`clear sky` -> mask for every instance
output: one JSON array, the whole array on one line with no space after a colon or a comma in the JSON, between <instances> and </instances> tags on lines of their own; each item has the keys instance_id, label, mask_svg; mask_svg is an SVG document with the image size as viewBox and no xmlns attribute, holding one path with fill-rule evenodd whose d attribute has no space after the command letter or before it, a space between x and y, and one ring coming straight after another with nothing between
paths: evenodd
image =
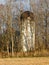
<instances>
[{"instance_id":1,"label":"clear sky","mask_svg":"<svg viewBox=\"0 0 49 65\"><path fill-rule=\"evenodd\" d=\"M0 0L0 5L1 3L4 4L5 2L5 0ZM37 0L32 0L35 1L39 1ZM25 0L28 1L30 0Z\"/></svg>"},{"instance_id":2,"label":"clear sky","mask_svg":"<svg viewBox=\"0 0 49 65\"><path fill-rule=\"evenodd\" d=\"M0 4L4 4L6 0L0 0ZM40 0L33 0L33 2L37 2L36 3ZM25 0L22 0L22 1L26 1ZM27 1L28 1L30 0L26 0Z\"/></svg>"},{"instance_id":3,"label":"clear sky","mask_svg":"<svg viewBox=\"0 0 49 65\"><path fill-rule=\"evenodd\" d=\"M0 0L0 4L4 4L5 2L5 0Z\"/></svg>"}]
</instances>

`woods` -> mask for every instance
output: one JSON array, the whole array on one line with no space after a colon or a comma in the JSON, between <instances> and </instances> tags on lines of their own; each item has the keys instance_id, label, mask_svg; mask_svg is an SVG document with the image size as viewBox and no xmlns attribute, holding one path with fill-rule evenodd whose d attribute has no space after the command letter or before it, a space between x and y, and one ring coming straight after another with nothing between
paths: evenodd
<instances>
[{"instance_id":1,"label":"woods","mask_svg":"<svg viewBox=\"0 0 49 65\"><path fill-rule=\"evenodd\" d=\"M49 47L49 0L37 0L37 2L33 0L27 0L29 1L24 0L26 1L14 0L6 0L6 2L3 6L3 4L0 4L0 53L3 58L3 56L7 57L5 56L10 57L17 56L21 55L20 56L22 55L23 56L49 56L49 51L48 53ZM30 48L31 46L32 48L32 49L26 52L23 51L23 44L25 44L26 42L26 45L24 45L26 48L26 50ZM32 21L28 23L27 21L28 19L26 18L31 17L33 16ZM35 26L36 27L32 27L34 26L33 22L34 20ZM33 40L35 42L33 46L33 42ZM28 11L32 13L31 14L29 13L28 13ZM24 12L27 12L27 13L24 14ZM33 34L34 31L35 34ZM25 37L23 38L22 39L23 36ZM25 36L23 35L27 35ZM25 43L24 41L25 39ZM31 39L32 41L30 41ZM27 36L28 35L28 38ZM26 41L27 40L29 41Z\"/></svg>"}]
</instances>

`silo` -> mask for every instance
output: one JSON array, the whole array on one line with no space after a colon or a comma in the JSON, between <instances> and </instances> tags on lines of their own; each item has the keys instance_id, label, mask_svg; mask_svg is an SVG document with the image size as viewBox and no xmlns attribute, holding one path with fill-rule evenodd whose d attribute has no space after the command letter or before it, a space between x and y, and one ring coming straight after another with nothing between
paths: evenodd
<instances>
[{"instance_id":1,"label":"silo","mask_svg":"<svg viewBox=\"0 0 49 65\"><path fill-rule=\"evenodd\" d=\"M33 13L29 11L26 11L22 13L20 18L21 20L20 33L21 39L22 49L24 52L28 51L32 51L35 47L35 26L34 17Z\"/></svg>"}]
</instances>

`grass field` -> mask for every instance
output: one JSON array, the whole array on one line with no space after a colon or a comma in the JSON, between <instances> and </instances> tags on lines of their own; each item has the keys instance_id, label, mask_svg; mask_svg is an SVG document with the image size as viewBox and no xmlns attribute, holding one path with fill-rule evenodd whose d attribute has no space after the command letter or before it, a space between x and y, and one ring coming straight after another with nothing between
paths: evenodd
<instances>
[{"instance_id":1,"label":"grass field","mask_svg":"<svg viewBox=\"0 0 49 65\"><path fill-rule=\"evenodd\" d=\"M49 57L36 57L38 58L34 57L32 58L6 58L0 59L0 65L49 65Z\"/></svg>"}]
</instances>

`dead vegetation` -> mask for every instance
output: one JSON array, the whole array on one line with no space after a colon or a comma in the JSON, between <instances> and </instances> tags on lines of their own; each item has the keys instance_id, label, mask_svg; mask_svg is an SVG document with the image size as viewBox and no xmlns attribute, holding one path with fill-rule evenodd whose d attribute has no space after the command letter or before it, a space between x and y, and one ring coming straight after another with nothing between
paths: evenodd
<instances>
[{"instance_id":1,"label":"dead vegetation","mask_svg":"<svg viewBox=\"0 0 49 65\"><path fill-rule=\"evenodd\" d=\"M32 58L11 58L13 59L10 58L6 59L8 58L4 59L0 59L0 65L49 65L49 57L37 57L39 58L34 57Z\"/></svg>"}]
</instances>

